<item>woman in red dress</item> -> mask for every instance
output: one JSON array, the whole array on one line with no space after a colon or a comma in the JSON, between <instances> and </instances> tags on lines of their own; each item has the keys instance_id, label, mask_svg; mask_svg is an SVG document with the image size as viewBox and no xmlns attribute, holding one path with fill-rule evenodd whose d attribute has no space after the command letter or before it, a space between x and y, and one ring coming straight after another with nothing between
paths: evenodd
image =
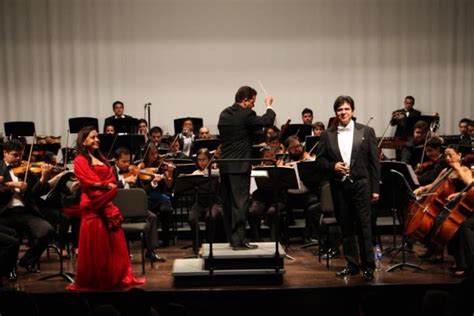
<instances>
[{"instance_id":1,"label":"woman in red dress","mask_svg":"<svg viewBox=\"0 0 474 316\"><path fill-rule=\"evenodd\" d=\"M78 155L74 162L74 171L81 184L82 191L80 204L81 220L81 225L79 237L79 252L77 262L77 276L74 284L68 285L67 290L108 290L124 288L145 283L143 279L135 278L132 271L125 239L121 225L123 218L118 208L111 202L117 193L116 181L111 168L104 156L99 152L99 142L97 130L93 127L84 127L79 133L77 139L77 149Z\"/></svg>"}]
</instances>

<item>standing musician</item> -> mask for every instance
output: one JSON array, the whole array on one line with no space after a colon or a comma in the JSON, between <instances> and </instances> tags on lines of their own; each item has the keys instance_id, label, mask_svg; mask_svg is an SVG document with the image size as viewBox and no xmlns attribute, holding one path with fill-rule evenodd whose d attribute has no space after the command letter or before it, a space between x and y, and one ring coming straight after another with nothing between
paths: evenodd
<instances>
[{"instance_id":1,"label":"standing musician","mask_svg":"<svg viewBox=\"0 0 474 316\"><path fill-rule=\"evenodd\" d=\"M138 176L138 167L136 172L130 171L131 163L131 154L129 150L123 147L116 149L114 155L115 161L115 165L113 169L113 173L117 179L119 188L127 189L132 188L140 188L145 189ZM154 250L159 247L157 215L152 212L148 211L146 232L145 233L147 252L146 250L145 257L151 261L156 261L163 262L167 259L161 256Z\"/></svg>"},{"instance_id":2,"label":"standing musician","mask_svg":"<svg viewBox=\"0 0 474 316\"><path fill-rule=\"evenodd\" d=\"M257 94L256 90L248 86L244 86L239 88L235 96L235 103L221 112L218 124L219 131L222 141L222 159L247 159L251 157L254 132L260 128L273 125L274 121L276 115L272 108L273 98L267 95L264 100L266 107L266 113L262 116L257 116L253 109ZM249 196L251 164L248 162L234 162L230 163L220 163L220 175L221 173L224 207L224 219L228 241L234 250L256 249L258 246L249 244L245 238L246 215L249 207Z\"/></svg>"},{"instance_id":3,"label":"standing musician","mask_svg":"<svg viewBox=\"0 0 474 316\"><path fill-rule=\"evenodd\" d=\"M337 120L337 126L332 126L323 133L317 148L318 155L317 160L322 170L329 174L332 199L336 218L341 226L344 255L348 265L336 273L337 276L356 275L362 268L364 280L369 281L373 279L373 271L375 267L371 227L371 203L379 199L380 165L377 155L377 146L374 129L353 121L354 101L350 96L340 96L335 100L334 109ZM358 239L361 264L359 265L357 246Z\"/></svg>"},{"instance_id":4,"label":"standing musician","mask_svg":"<svg viewBox=\"0 0 474 316\"><path fill-rule=\"evenodd\" d=\"M131 116L127 115L124 114L124 105L122 101L115 101L112 106L112 108L114 113L115 114L111 116L106 118L104 122L104 127L111 123L113 119L126 118L132 118Z\"/></svg>"},{"instance_id":5,"label":"standing musician","mask_svg":"<svg viewBox=\"0 0 474 316\"><path fill-rule=\"evenodd\" d=\"M413 130L407 125L409 117L417 117L421 115L421 112L415 109L414 110L415 98L412 96L406 96L404 100L404 108L397 110L392 113L391 126L397 126L394 137L406 138L410 136Z\"/></svg>"},{"instance_id":6,"label":"standing musician","mask_svg":"<svg viewBox=\"0 0 474 316\"><path fill-rule=\"evenodd\" d=\"M21 174L14 172L19 170L24 149L24 145L19 140L13 139L4 144L4 158L2 163L0 163L0 174L3 178L3 182L0 186L0 224L13 229L18 232L26 231L31 241L29 249L25 253L23 257L19 260L19 266L23 267L30 273L35 272L39 272L37 266L40 256L54 237L55 230L47 221L43 219L36 206L35 199L48 192L48 187L47 182L51 174L51 165L45 165L42 170L40 179L30 171L26 180L22 179L28 170L24 169L20 171Z\"/></svg>"},{"instance_id":7,"label":"standing musician","mask_svg":"<svg viewBox=\"0 0 474 316\"><path fill-rule=\"evenodd\" d=\"M161 224L162 231L161 238L163 247L169 246L169 241L170 235L172 209L171 200L171 191L173 184L173 179L174 165L164 161L164 157L160 157L158 150L152 143L148 144L147 154L144 158L142 165L143 168L155 168L156 177L155 176L143 181L146 189L149 200L150 210L156 214L157 214Z\"/></svg>"},{"instance_id":8,"label":"standing musician","mask_svg":"<svg viewBox=\"0 0 474 316\"><path fill-rule=\"evenodd\" d=\"M211 209L211 213L214 226L212 230L214 234L211 238L217 242L222 242L225 240L225 236L223 218L223 205L220 193L220 186L218 183L216 187L212 187L217 191L199 195L197 201L194 201L188 216L188 222L191 228L191 234L193 242L193 250L200 246L201 240L198 241L200 245L195 245L196 241L194 237L196 233L196 229L199 229L198 221L202 218L206 218L206 229L209 233L211 227L210 226L211 220L209 217L209 206ZM211 154L207 148L201 148L196 153L196 165L197 169L191 174L208 175L209 164L212 158ZM198 234L200 238L202 236Z\"/></svg>"},{"instance_id":9,"label":"standing musician","mask_svg":"<svg viewBox=\"0 0 474 316\"><path fill-rule=\"evenodd\" d=\"M474 213L472 212L464 221L448 244L448 253L454 256L456 262L454 269L453 276L462 277L473 272L474 264ZM445 151L444 155L446 163L452 170L448 176L447 179L453 183L456 192L462 191L467 185L473 184L473 176L471 170L461 164L461 155L458 146L454 145L450 145ZM424 186L421 186L414 191L414 194L418 196L431 190L433 183L437 182L442 177L449 171L449 168L445 168L434 182ZM460 193L455 193L448 196L447 201L453 200ZM427 251L434 253L433 247ZM471 186L470 190L474 190Z\"/></svg>"}]
</instances>

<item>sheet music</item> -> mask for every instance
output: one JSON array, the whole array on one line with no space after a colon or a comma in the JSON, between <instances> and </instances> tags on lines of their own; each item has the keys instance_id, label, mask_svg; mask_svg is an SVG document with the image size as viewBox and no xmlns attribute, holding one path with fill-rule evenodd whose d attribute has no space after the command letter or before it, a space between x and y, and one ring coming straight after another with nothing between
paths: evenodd
<instances>
[{"instance_id":1,"label":"sheet music","mask_svg":"<svg viewBox=\"0 0 474 316\"><path fill-rule=\"evenodd\" d=\"M418 178L415 173L411 165L407 165L411 179L416 186L418 187L420 185L418 179Z\"/></svg>"}]
</instances>

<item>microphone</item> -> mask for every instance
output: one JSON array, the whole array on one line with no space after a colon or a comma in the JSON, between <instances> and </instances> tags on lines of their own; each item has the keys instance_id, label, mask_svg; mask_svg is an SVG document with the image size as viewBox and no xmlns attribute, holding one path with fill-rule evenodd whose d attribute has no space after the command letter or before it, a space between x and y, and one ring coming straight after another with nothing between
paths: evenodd
<instances>
[{"instance_id":1,"label":"microphone","mask_svg":"<svg viewBox=\"0 0 474 316\"><path fill-rule=\"evenodd\" d=\"M151 106L151 103L145 103L144 107L145 109L150 106Z\"/></svg>"},{"instance_id":2,"label":"microphone","mask_svg":"<svg viewBox=\"0 0 474 316\"><path fill-rule=\"evenodd\" d=\"M371 116L366 125L369 126L369 123L373 120L373 116L372 118Z\"/></svg>"}]
</instances>

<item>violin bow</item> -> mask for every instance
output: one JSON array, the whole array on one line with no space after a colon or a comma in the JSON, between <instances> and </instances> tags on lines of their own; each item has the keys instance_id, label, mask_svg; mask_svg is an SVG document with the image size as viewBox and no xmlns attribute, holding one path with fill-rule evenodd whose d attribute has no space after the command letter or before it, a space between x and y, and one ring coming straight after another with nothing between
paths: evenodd
<instances>
[{"instance_id":1,"label":"violin bow","mask_svg":"<svg viewBox=\"0 0 474 316\"><path fill-rule=\"evenodd\" d=\"M33 136L33 140L31 145L29 154L27 164L24 179L25 184L27 181L28 174L32 156L33 148L35 141L36 137L36 133L34 133Z\"/></svg>"}]
</instances>

